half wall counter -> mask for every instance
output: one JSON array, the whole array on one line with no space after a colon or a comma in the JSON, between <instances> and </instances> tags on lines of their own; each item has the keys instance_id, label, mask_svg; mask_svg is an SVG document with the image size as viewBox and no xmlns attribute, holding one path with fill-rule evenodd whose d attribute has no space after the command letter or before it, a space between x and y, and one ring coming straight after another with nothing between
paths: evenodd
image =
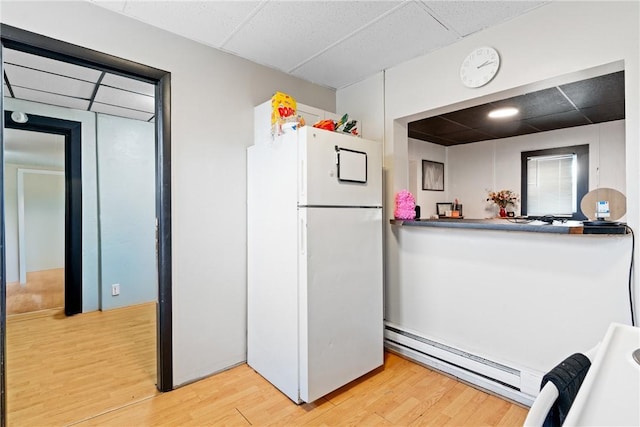
<instances>
[{"instance_id":1,"label":"half wall counter","mask_svg":"<svg viewBox=\"0 0 640 427\"><path fill-rule=\"evenodd\" d=\"M465 219L441 218L439 219L425 219L409 220L393 219L389 222L394 225L403 226L471 229L527 232L561 234L627 234L627 229L626 225L618 223L603 223L584 225L581 221L551 222L546 222L538 220L533 221L516 218L476 219Z\"/></svg>"},{"instance_id":2,"label":"half wall counter","mask_svg":"<svg viewBox=\"0 0 640 427\"><path fill-rule=\"evenodd\" d=\"M630 325L629 273L632 254L632 234L619 234L619 228L612 233L592 234L584 226L512 222L504 219L476 220L458 219L411 221L391 220L387 241L387 267L385 291L385 342L387 347L419 362L444 371L521 403L530 404L539 391L542 376L570 354L587 351L599 342L612 321Z\"/></svg>"}]
</instances>

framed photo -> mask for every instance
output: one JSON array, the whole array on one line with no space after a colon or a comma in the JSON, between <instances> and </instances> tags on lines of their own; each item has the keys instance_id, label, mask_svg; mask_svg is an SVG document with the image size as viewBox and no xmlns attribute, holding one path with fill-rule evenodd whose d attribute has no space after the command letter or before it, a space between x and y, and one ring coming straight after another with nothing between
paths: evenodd
<instances>
[{"instance_id":1,"label":"framed photo","mask_svg":"<svg viewBox=\"0 0 640 427\"><path fill-rule=\"evenodd\" d=\"M432 191L444 191L444 163L437 162L428 160L422 160L422 189Z\"/></svg>"},{"instance_id":2,"label":"framed photo","mask_svg":"<svg viewBox=\"0 0 640 427\"><path fill-rule=\"evenodd\" d=\"M453 209L453 203L436 203L437 210L437 214L439 217L443 217L447 216L447 211L451 212Z\"/></svg>"}]
</instances>

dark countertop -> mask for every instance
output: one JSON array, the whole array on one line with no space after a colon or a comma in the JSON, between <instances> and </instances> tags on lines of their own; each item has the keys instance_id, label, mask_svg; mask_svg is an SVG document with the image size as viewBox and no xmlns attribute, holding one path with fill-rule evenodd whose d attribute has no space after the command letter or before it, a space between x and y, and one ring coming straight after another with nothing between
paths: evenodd
<instances>
[{"instance_id":1,"label":"dark countertop","mask_svg":"<svg viewBox=\"0 0 640 427\"><path fill-rule=\"evenodd\" d=\"M584 227L581 225L576 226L541 224L534 224L530 221L519 219L510 218L482 219L466 219L443 218L439 219L426 219L410 220L390 219L391 224L400 226L421 227L451 228L512 231L561 234L625 234L626 231L623 225L607 227Z\"/></svg>"}]
</instances>

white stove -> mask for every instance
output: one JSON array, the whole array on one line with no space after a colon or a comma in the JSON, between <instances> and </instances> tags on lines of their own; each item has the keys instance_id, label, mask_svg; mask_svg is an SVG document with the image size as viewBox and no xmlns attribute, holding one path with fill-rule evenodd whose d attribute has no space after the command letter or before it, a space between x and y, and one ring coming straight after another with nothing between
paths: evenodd
<instances>
[{"instance_id":1,"label":"white stove","mask_svg":"<svg viewBox=\"0 0 640 427\"><path fill-rule=\"evenodd\" d=\"M609 328L569 412L563 426L640 426L640 362L634 357L634 353L640 348L640 328L616 323L612 323Z\"/></svg>"}]
</instances>

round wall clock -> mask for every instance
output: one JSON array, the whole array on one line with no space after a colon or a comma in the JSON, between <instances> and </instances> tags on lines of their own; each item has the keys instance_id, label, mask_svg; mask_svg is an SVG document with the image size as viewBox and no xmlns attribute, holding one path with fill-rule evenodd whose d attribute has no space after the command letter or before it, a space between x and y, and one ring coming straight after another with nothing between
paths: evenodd
<instances>
[{"instance_id":1,"label":"round wall clock","mask_svg":"<svg viewBox=\"0 0 640 427\"><path fill-rule=\"evenodd\" d=\"M460 68L460 77L463 84L468 87L473 88L481 87L491 81L497 73L500 65L500 58L498 52L494 49L490 47L480 47L471 52L464 60Z\"/></svg>"}]
</instances>

